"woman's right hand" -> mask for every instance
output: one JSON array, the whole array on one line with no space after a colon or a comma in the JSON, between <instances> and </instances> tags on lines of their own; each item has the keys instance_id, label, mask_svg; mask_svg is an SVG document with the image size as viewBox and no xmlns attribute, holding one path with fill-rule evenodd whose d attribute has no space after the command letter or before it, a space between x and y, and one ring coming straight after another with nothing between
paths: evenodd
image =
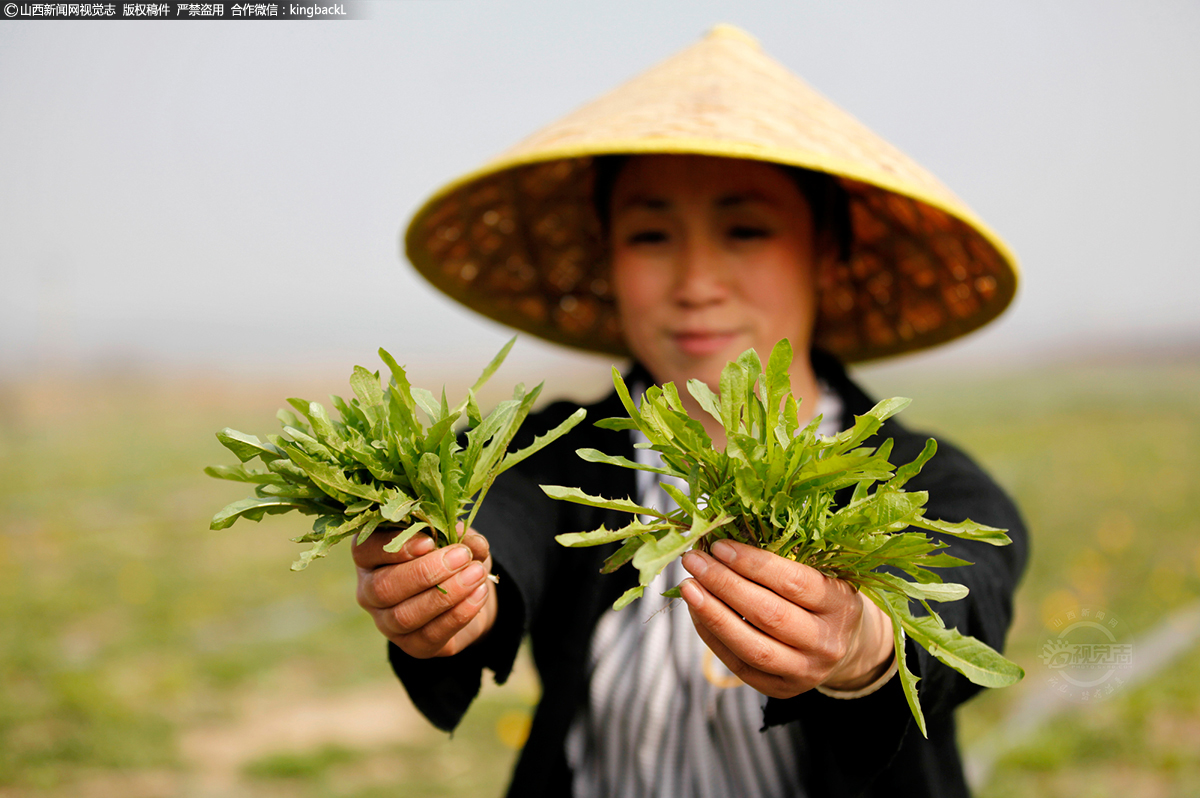
<instances>
[{"instance_id":1,"label":"woman's right hand","mask_svg":"<svg viewBox=\"0 0 1200 798\"><path fill-rule=\"evenodd\" d=\"M394 554L382 549L397 534L378 530L361 545L353 545L353 556L357 569L357 601L371 616L382 634L409 655L420 659L454 655L480 639L492 628L497 614L496 586L487 578L492 566L488 543L483 536L471 530L462 539L462 543L436 550L430 536L417 534Z\"/></svg>"}]
</instances>

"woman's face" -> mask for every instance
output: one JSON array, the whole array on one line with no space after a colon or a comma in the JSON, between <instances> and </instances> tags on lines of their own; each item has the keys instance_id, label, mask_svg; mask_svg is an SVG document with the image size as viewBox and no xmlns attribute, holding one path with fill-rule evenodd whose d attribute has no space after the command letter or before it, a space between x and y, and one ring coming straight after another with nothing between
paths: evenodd
<instances>
[{"instance_id":1,"label":"woman's face","mask_svg":"<svg viewBox=\"0 0 1200 798\"><path fill-rule=\"evenodd\" d=\"M815 317L815 278L817 267L810 207L797 185L781 170L767 163L714 157L658 155L631 157L616 179L611 196L611 243L613 284L625 338L631 351L659 382L674 381L681 390L688 379L699 378L716 390L723 365L753 346L764 362L778 339L789 337L794 352L802 356L808 351Z\"/></svg>"}]
</instances>

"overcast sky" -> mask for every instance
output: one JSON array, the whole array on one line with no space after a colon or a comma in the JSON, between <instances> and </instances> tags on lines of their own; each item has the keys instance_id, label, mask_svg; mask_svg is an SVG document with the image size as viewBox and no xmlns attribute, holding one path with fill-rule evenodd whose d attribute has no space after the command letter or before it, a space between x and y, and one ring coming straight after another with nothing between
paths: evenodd
<instances>
[{"instance_id":1,"label":"overcast sky","mask_svg":"<svg viewBox=\"0 0 1200 798\"><path fill-rule=\"evenodd\" d=\"M381 344L409 362L464 358L476 369L509 335L497 325L471 316L426 287L399 256L399 236L411 213L435 189L537 129L697 40L714 22L731 22L757 36L766 51L938 176L1014 247L1024 278L1016 304L999 323L941 351L940 358L1025 357L1083 343L1200 341L1200 258L1200 4L1193 2L805 2L589 1L504 3L473 0L408 0L373 4L373 20L352 22L0 22L0 380L33 372L136 363L148 367L277 374L370 361ZM513 356L531 360L565 356L525 337Z\"/></svg>"}]
</instances>

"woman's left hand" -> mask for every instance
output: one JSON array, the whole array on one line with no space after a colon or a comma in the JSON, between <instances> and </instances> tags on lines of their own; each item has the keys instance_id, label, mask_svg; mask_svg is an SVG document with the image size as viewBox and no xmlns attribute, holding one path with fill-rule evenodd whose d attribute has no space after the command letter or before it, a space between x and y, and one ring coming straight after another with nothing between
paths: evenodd
<instances>
[{"instance_id":1,"label":"woman's left hand","mask_svg":"<svg viewBox=\"0 0 1200 798\"><path fill-rule=\"evenodd\" d=\"M848 692L869 685L886 672L893 656L892 624L888 616L846 582L825 576L814 569L763 550L724 539L712 546L712 556L693 550L683 557L683 565L694 578L683 581L680 588L700 637L730 671L751 687L770 697L790 698L819 685Z\"/></svg>"}]
</instances>

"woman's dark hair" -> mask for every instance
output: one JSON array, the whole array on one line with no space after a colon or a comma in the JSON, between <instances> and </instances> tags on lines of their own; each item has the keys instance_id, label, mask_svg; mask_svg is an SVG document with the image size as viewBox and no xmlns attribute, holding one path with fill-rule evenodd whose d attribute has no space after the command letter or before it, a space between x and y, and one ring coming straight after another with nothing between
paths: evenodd
<instances>
[{"instance_id":1,"label":"woman's dark hair","mask_svg":"<svg viewBox=\"0 0 1200 798\"><path fill-rule=\"evenodd\" d=\"M792 179L808 202L812 212L814 235L817 240L827 237L838 247L839 261L849 261L852 237L848 195L837 179L829 174L787 165L771 163ZM602 155L594 157L593 204L599 220L602 236L606 239L611 221L609 217L612 192L619 174L632 155Z\"/></svg>"}]
</instances>

